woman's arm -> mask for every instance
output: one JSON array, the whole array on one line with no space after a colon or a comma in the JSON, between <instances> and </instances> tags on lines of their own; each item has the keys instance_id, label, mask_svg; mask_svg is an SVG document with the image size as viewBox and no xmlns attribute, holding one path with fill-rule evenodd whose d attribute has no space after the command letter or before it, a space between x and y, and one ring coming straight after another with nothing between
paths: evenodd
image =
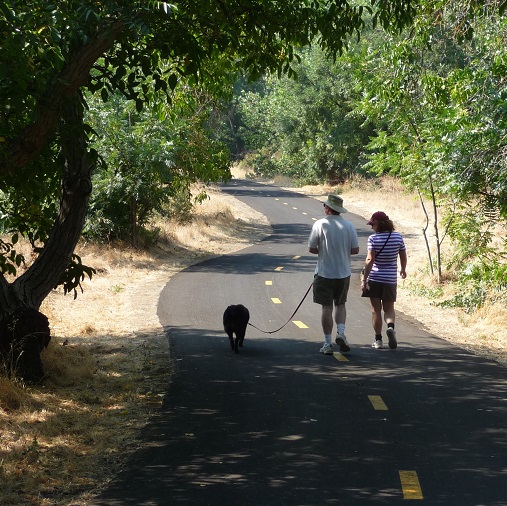
<instances>
[{"instance_id":1,"label":"woman's arm","mask_svg":"<svg viewBox=\"0 0 507 506\"><path fill-rule=\"evenodd\" d=\"M367 281L369 274L370 273L374 263L375 259L375 251L373 250L369 250L366 258L365 263L364 270L361 282L361 287L362 291L364 291L368 289Z\"/></svg>"},{"instance_id":2,"label":"woman's arm","mask_svg":"<svg viewBox=\"0 0 507 506\"><path fill-rule=\"evenodd\" d=\"M406 275L407 255L406 250L401 250L399 251L400 263L400 275L402 279L406 279Z\"/></svg>"}]
</instances>

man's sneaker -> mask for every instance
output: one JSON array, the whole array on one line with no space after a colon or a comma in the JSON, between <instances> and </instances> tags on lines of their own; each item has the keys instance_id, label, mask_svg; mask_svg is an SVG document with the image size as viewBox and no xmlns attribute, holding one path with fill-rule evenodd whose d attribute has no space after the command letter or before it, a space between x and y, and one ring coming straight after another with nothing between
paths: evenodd
<instances>
[{"instance_id":1,"label":"man's sneaker","mask_svg":"<svg viewBox=\"0 0 507 506\"><path fill-rule=\"evenodd\" d=\"M391 327L387 328L386 332L388 339L388 344L390 349L396 349L397 347L396 333L394 329L395 328Z\"/></svg>"},{"instance_id":2,"label":"man's sneaker","mask_svg":"<svg viewBox=\"0 0 507 506\"><path fill-rule=\"evenodd\" d=\"M345 353L349 352L350 351L350 347L346 337L344 334L337 334L337 336L335 340L336 344L338 344L340 349L340 352Z\"/></svg>"},{"instance_id":3,"label":"man's sneaker","mask_svg":"<svg viewBox=\"0 0 507 506\"><path fill-rule=\"evenodd\" d=\"M334 354L332 344L327 344L327 343L319 350L321 354L330 355Z\"/></svg>"},{"instance_id":4,"label":"man's sneaker","mask_svg":"<svg viewBox=\"0 0 507 506\"><path fill-rule=\"evenodd\" d=\"M382 349L383 347L383 342L380 338L380 340L374 340L374 342L372 344L372 348L378 349Z\"/></svg>"}]
</instances>

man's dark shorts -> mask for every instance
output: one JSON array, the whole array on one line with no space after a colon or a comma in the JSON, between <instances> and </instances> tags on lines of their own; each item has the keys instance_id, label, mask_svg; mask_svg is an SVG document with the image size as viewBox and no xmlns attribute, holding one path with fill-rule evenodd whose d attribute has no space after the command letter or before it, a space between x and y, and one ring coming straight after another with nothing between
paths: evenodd
<instances>
[{"instance_id":1,"label":"man's dark shorts","mask_svg":"<svg viewBox=\"0 0 507 506\"><path fill-rule=\"evenodd\" d=\"M368 289L362 293L362 297L377 298L382 300L396 302L397 294L397 284L390 284L372 281L368 281Z\"/></svg>"},{"instance_id":2,"label":"man's dark shorts","mask_svg":"<svg viewBox=\"0 0 507 506\"><path fill-rule=\"evenodd\" d=\"M350 276L342 279L334 279L324 278L316 275L313 284L313 301L318 304L326 306L340 305L345 304L347 300L347 296L350 284Z\"/></svg>"}]
</instances>

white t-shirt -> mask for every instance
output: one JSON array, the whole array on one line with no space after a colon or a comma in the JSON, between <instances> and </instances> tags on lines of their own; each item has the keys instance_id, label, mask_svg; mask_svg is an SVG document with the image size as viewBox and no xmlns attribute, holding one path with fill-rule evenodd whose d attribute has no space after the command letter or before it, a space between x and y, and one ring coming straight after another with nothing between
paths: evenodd
<instances>
[{"instance_id":1,"label":"white t-shirt","mask_svg":"<svg viewBox=\"0 0 507 506\"><path fill-rule=\"evenodd\" d=\"M309 248L318 248L318 259L315 272L322 277L332 279L342 279L351 275L351 271L350 262L352 249L359 247L359 243L357 233L354 226L340 215L328 215L314 223L309 237L308 244Z\"/></svg>"}]
</instances>

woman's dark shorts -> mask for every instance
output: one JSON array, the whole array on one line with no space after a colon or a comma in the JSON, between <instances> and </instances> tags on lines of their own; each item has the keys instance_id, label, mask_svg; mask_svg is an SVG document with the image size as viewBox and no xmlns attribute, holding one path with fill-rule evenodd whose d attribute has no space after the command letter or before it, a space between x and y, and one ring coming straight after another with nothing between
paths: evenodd
<instances>
[{"instance_id":1,"label":"woman's dark shorts","mask_svg":"<svg viewBox=\"0 0 507 506\"><path fill-rule=\"evenodd\" d=\"M362 297L377 298L382 300L396 302L397 294L397 284L390 284L372 281L368 281L368 289L362 293Z\"/></svg>"},{"instance_id":2,"label":"woman's dark shorts","mask_svg":"<svg viewBox=\"0 0 507 506\"><path fill-rule=\"evenodd\" d=\"M339 279L334 279L324 278L316 275L313 284L313 301L318 304L326 306L340 305L345 304L347 300L347 296L350 284L350 277Z\"/></svg>"}]
</instances>

